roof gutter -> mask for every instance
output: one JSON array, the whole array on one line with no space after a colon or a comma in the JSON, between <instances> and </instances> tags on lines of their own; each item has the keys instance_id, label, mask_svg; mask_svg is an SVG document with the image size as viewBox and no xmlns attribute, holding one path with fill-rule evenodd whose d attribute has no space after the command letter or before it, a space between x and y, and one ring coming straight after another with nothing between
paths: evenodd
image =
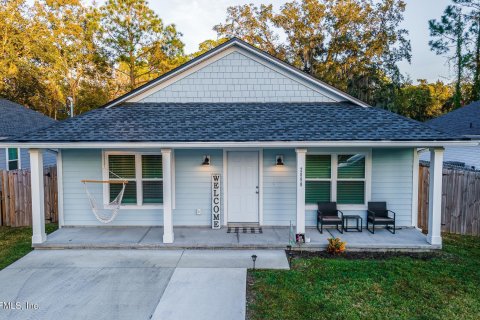
<instances>
[{"instance_id":1,"label":"roof gutter","mask_svg":"<svg viewBox=\"0 0 480 320\"><path fill-rule=\"evenodd\" d=\"M265 141L237 142L233 141L217 142L113 142L109 141L99 142L0 142L0 147L38 148L59 149L87 149L96 148L100 149L117 148L142 149L145 148L172 148L176 149L199 148L297 148L302 147L319 148L326 147L330 148L335 147L373 147L382 148L389 147L393 148L402 147L415 147L419 148L440 147L462 146L466 147L471 146L477 146L480 142L469 140L433 141L370 141L316 141L311 142L301 141Z\"/></svg>"}]
</instances>

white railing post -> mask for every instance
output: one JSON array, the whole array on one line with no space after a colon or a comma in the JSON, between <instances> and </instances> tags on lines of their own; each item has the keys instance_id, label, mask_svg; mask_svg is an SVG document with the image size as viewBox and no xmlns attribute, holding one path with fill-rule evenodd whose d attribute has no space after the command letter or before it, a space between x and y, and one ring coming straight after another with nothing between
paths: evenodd
<instances>
[{"instance_id":1,"label":"white railing post","mask_svg":"<svg viewBox=\"0 0 480 320\"><path fill-rule=\"evenodd\" d=\"M163 181L163 231L164 229L163 238L163 243L173 243L174 239L173 227L172 206L172 176L171 172L172 164L172 149L161 149L162 159Z\"/></svg>"},{"instance_id":2,"label":"white railing post","mask_svg":"<svg viewBox=\"0 0 480 320\"><path fill-rule=\"evenodd\" d=\"M307 149L296 149L297 170L296 171L296 189L297 193L296 202L296 233L305 233L305 171L306 155Z\"/></svg>"},{"instance_id":3,"label":"white railing post","mask_svg":"<svg viewBox=\"0 0 480 320\"><path fill-rule=\"evenodd\" d=\"M46 241L45 224L44 192L43 160L43 149L29 149L30 157L31 182L32 204L32 228L33 232L32 239L32 244L39 244Z\"/></svg>"},{"instance_id":4,"label":"white railing post","mask_svg":"<svg viewBox=\"0 0 480 320\"><path fill-rule=\"evenodd\" d=\"M433 245L442 245L441 230L441 218L442 196L442 186L443 164L443 160L444 148L433 148L429 150L431 154L430 159L430 168L429 191L429 206L428 229L427 241Z\"/></svg>"}]
</instances>

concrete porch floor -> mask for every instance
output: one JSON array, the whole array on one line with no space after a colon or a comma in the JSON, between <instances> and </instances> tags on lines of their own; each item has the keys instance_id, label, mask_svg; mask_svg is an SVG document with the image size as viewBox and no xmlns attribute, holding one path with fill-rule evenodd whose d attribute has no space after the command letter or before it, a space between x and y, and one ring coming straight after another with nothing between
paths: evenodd
<instances>
[{"instance_id":1,"label":"concrete porch floor","mask_svg":"<svg viewBox=\"0 0 480 320\"><path fill-rule=\"evenodd\" d=\"M204 249L284 249L289 243L289 227L262 227L263 233L227 233L227 228L216 230L206 227L174 227L175 242L171 244L162 244L163 227L107 227L64 227L49 235L46 242L33 246L40 249L73 249L77 248L100 249L185 249L193 248ZM424 251L440 249L440 246L433 246L427 243L426 236L414 228L404 228L396 230L395 235L384 229L377 229L373 235L364 229L363 232L346 232L342 235L334 229L325 229L322 235L314 228L307 228L306 235L311 241L300 246L304 250L323 250L327 247L328 239L333 236L338 237L347 242L347 250L372 250L383 251L387 250Z\"/></svg>"}]
</instances>

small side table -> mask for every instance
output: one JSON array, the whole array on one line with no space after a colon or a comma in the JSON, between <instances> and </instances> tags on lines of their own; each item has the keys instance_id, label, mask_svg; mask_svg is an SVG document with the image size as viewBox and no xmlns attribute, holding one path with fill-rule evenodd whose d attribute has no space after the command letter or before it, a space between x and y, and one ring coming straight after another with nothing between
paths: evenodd
<instances>
[{"instance_id":1,"label":"small side table","mask_svg":"<svg viewBox=\"0 0 480 320\"><path fill-rule=\"evenodd\" d=\"M362 232L363 222L363 220L361 216L357 215L344 215L343 218L343 227L345 232L353 231ZM356 227L348 227L348 221L350 220L355 220L356 222Z\"/></svg>"}]
</instances>

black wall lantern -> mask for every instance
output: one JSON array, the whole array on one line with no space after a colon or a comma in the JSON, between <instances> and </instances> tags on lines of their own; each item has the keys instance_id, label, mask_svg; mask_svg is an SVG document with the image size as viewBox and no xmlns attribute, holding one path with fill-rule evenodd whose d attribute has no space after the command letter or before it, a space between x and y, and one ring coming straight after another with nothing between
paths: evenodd
<instances>
[{"instance_id":1,"label":"black wall lantern","mask_svg":"<svg viewBox=\"0 0 480 320\"><path fill-rule=\"evenodd\" d=\"M211 162L210 159L210 155L207 155L203 156L203 159L202 166L210 166Z\"/></svg>"},{"instance_id":2,"label":"black wall lantern","mask_svg":"<svg viewBox=\"0 0 480 320\"><path fill-rule=\"evenodd\" d=\"M276 155L276 165L279 166L283 166L284 164L284 156L282 155Z\"/></svg>"}]
</instances>

